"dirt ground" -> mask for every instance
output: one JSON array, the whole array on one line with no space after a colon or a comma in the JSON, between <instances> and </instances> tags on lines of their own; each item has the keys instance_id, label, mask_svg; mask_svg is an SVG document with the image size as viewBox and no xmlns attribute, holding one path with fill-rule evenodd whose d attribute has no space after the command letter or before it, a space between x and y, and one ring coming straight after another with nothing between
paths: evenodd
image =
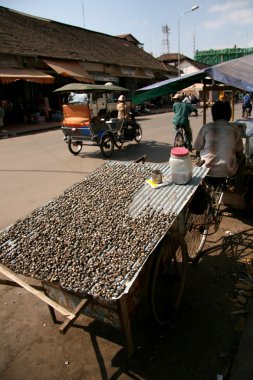
<instances>
[{"instance_id":1,"label":"dirt ground","mask_svg":"<svg viewBox=\"0 0 253 380\"><path fill-rule=\"evenodd\" d=\"M205 247L205 253L198 265L188 264L187 280L183 299L176 319L169 328L158 328L152 321L145 307L140 307L132 321L132 329L137 350L129 360L123 347L122 334L109 327L84 316L80 317L64 336L57 331L59 326L53 323L46 305L22 288L10 286L2 274L0 278L0 295L2 327L0 331L0 378L5 380L82 379L148 379L207 380L216 379L218 372L228 379L230 371L247 316L248 303L253 293L242 289L252 281L252 260L252 244L253 218L238 210L232 210L225 207L222 223L218 232L208 237Z\"/></svg>"}]
</instances>

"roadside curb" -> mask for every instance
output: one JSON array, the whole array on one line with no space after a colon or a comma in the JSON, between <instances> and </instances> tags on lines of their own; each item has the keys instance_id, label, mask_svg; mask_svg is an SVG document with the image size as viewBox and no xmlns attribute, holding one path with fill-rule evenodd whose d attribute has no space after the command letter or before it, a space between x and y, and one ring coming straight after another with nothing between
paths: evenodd
<instances>
[{"instance_id":1,"label":"roadside curb","mask_svg":"<svg viewBox=\"0 0 253 380\"><path fill-rule=\"evenodd\" d=\"M43 125L43 126L35 128L24 128L8 130L6 129L0 130L0 139L3 139L15 137L22 135L26 135L28 134L35 133L44 132L61 128L60 125L56 126L47 126Z\"/></svg>"}]
</instances>

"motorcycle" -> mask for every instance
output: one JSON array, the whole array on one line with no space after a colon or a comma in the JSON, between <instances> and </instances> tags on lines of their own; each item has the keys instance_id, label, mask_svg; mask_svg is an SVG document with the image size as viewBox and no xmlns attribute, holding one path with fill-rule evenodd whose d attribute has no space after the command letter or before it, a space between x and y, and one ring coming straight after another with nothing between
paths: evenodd
<instances>
[{"instance_id":1,"label":"motorcycle","mask_svg":"<svg viewBox=\"0 0 253 380\"><path fill-rule=\"evenodd\" d=\"M135 116L133 112L130 112L129 117L130 115L130 120L124 120L122 127L117 136L117 139L115 140L115 144L118 148L122 148L123 143L131 141L136 141L134 142L140 143L140 142L142 138L142 129L139 123L136 122Z\"/></svg>"}]
</instances>

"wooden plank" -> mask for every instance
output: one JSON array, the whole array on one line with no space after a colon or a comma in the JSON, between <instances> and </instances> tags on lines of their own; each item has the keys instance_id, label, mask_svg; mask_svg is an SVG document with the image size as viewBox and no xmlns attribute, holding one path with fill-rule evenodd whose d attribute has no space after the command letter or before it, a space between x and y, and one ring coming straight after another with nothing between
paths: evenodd
<instances>
[{"instance_id":1,"label":"wooden plank","mask_svg":"<svg viewBox=\"0 0 253 380\"><path fill-rule=\"evenodd\" d=\"M90 303L90 299L84 299L80 301L80 302L76 307L73 312L74 316L73 318L67 317L66 321L62 324L59 328L60 333L64 334L67 330L76 319L81 313L86 306Z\"/></svg>"},{"instance_id":2,"label":"wooden plank","mask_svg":"<svg viewBox=\"0 0 253 380\"><path fill-rule=\"evenodd\" d=\"M6 276L8 278L15 282L34 295L40 299L44 302L51 306L60 313L68 318L74 318L75 316L74 314L57 303L52 300L43 293L37 290L22 280L13 272L12 271L1 264L0 265L0 272Z\"/></svg>"}]
</instances>

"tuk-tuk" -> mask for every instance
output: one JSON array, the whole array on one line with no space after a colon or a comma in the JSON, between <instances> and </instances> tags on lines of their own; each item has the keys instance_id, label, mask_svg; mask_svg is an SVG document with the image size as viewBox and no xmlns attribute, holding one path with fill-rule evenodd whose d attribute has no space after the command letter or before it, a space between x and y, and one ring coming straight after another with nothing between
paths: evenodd
<instances>
[{"instance_id":1,"label":"tuk-tuk","mask_svg":"<svg viewBox=\"0 0 253 380\"><path fill-rule=\"evenodd\" d=\"M63 116L62 124L61 128L63 132L65 141L68 145L69 150L72 154L76 155L81 152L83 145L98 145L102 153L105 157L110 157L114 151L114 144L120 149L124 142L134 140L139 143L143 134L140 126L135 120L133 115L131 121L127 122L117 118L117 101L120 94L129 92L126 88L121 87L110 84L101 85L77 83L73 83L64 86L54 91L61 95ZM130 102L126 101L130 112Z\"/></svg>"}]
</instances>

